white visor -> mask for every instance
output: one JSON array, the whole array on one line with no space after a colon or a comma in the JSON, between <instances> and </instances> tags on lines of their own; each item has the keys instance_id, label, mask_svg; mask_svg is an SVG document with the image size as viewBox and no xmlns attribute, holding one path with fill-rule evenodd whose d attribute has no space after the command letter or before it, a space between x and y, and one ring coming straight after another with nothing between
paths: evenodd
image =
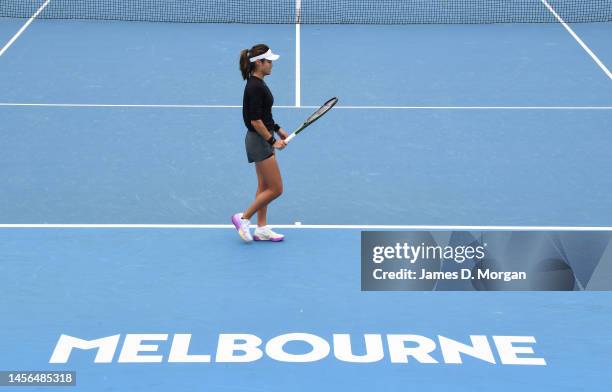
<instances>
[{"instance_id":1,"label":"white visor","mask_svg":"<svg viewBox=\"0 0 612 392\"><path fill-rule=\"evenodd\" d=\"M250 62L254 62L258 60L264 59L268 60L273 61L277 60L280 56L276 54L275 54L269 49L268 51L260 55L253 57L249 59Z\"/></svg>"}]
</instances>

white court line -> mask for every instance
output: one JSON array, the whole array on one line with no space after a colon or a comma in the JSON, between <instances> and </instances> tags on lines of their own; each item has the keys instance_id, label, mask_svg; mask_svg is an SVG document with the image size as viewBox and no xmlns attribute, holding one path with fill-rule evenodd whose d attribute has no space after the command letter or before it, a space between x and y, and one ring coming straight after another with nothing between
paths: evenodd
<instances>
[{"instance_id":1,"label":"white court line","mask_svg":"<svg viewBox=\"0 0 612 392\"><path fill-rule=\"evenodd\" d=\"M300 108L301 104L301 45L300 32L301 10L301 0L296 0L296 23L295 27L296 35L296 54L295 52L296 59L295 80L296 78L295 95L295 106Z\"/></svg>"},{"instance_id":2,"label":"white court line","mask_svg":"<svg viewBox=\"0 0 612 392\"><path fill-rule=\"evenodd\" d=\"M337 105L333 109L347 110L422 110L612 110L612 106L347 106ZM238 109L243 107L240 105L217 105L195 104L89 104L67 103L20 103L0 102L0 107L45 107L76 108L143 108L196 109L205 108L218 109ZM296 106L280 105L273 108L276 109L318 109L320 106Z\"/></svg>"},{"instance_id":3,"label":"white court line","mask_svg":"<svg viewBox=\"0 0 612 392\"><path fill-rule=\"evenodd\" d=\"M602 226L462 226L440 225L327 225L282 224L278 225L270 225L270 227L288 229L324 229L377 230L381 229L388 230L455 230L483 231L498 230L531 231L612 231L612 227ZM0 228L7 228L11 229L20 228L34 228L47 229L51 228L66 229L71 229L75 228L84 229L235 229L233 225L229 224L0 224Z\"/></svg>"},{"instance_id":4,"label":"white court line","mask_svg":"<svg viewBox=\"0 0 612 392\"><path fill-rule=\"evenodd\" d=\"M219 108L223 109L228 108L242 108L242 105L217 105L195 104L94 104L66 103L0 103L0 107L4 106L9 107L53 107L96 108L180 108L178 109L187 108ZM292 106L275 106L275 108L295 108Z\"/></svg>"},{"instance_id":5,"label":"white court line","mask_svg":"<svg viewBox=\"0 0 612 392\"><path fill-rule=\"evenodd\" d=\"M604 64L600 60L591 50L566 23L549 4L546 0L541 0L542 2L555 17L570 34L590 56L595 62L604 72L612 81L612 74Z\"/></svg>"},{"instance_id":6,"label":"white court line","mask_svg":"<svg viewBox=\"0 0 612 392\"><path fill-rule=\"evenodd\" d=\"M334 109L376 110L391 110L395 109L400 110L608 110L612 109L612 106L334 106ZM318 108L318 106L302 106L302 108Z\"/></svg>"},{"instance_id":7,"label":"white court line","mask_svg":"<svg viewBox=\"0 0 612 392\"><path fill-rule=\"evenodd\" d=\"M19 37L43 10L49 4L50 0L46 0L36 12L21 28L12 38L0 51L0 58L8 49Z\"/></svg>"}]
</instances>

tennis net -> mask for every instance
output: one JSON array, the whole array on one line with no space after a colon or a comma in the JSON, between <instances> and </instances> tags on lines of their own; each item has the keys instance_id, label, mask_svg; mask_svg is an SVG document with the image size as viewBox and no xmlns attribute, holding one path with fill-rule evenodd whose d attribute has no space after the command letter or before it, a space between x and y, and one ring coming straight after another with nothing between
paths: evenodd
<instances>
[{"instance_id":1,"label":"tennis net","mask_svg":"<svg viewBox=\"0 0 612 392\"><path fill-rule=\"evenodd\" d=\"M552 12L545 5L545 1L567 22L603 22L612 21L612 0L51 0L38 17L54 19L92 19L161 22L225 23L306 24L468 24L491 23L535 23L558 22ZM45 0L0 0L0 17L29 18L41 7Z\"/></svg>"}]
</instances>

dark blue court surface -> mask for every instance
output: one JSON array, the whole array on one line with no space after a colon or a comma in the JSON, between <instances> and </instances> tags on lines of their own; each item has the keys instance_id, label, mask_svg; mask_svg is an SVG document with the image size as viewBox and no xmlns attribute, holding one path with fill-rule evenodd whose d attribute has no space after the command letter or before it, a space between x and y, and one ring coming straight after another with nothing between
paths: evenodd
<instances>
[{"instance_id":1,"label":"dark blue court surface","mask_svg":"<svg viewBox=\"0 0 612 392\"><path fill-rule=\"evenodd\" d=\"M410 25L406 26L303 25L300 31L300 90L296 90L296 34L294 25L242 25L35 20L0 58L0 259L0 370L76 370L78 385L57 390L108 391L397 391L401 390L472 391L607 391L612 381L608 364L612 349L612 296L607 292L362 292L360 288L360 227L371 225L535 226L610 227L612 206L612 80L560 24ZM440 335L468 344L472 335L536 337L532 352L521 356L544 358L547 366L502 365L495 350L496 365L465 355L462 364L445 364L439 349L431 353L439 364L390 363L388 347L383 360L368 364L341 362L331 355L313 363L282 363L267 356L250 363L167 363L172 334L193 334L189 354L215 354L219 334L254 334L265 342L284 333L310 333L332 342L332 334L351 334L356 356L364 351L363 334L413 334L437 340ZM255 170L246 160L241 109L243 85L238 69L238 52L258 42L268 43L281 57L266 80L275 96L274 118L288 130L297 127L320 103L337 94L341 103L277 155L286 192L269 207L270 224L330 225L326 228L284 227L285 242L244 245L229 224L231 214L246 209L256 190ZM94 363L95 351L75 350L66 365L49 362L61 334L91 340L121 334L120 344L111 364ZM168 341L157 341L163 363L117 363L125 334L168 334ZM612 65L611 23L569 24L606 66ZM4 46L27 20L0 18L0 47ZM309 352L310 346L293 342L286 349L295 354ZM70 224L89 224L90 228L66 227Z\"/></svg>"}]
</instances>

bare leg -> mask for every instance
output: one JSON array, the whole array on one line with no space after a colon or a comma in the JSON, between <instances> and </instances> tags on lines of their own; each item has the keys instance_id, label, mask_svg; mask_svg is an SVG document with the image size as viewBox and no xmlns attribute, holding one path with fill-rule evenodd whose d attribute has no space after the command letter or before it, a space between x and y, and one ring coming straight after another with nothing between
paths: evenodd
<instances>
[{"instance_id":1,"label":"bare leg","mask_svg":"<svg viewBox=\"0 0 612 392\"><path fill-rule=\"evenodd\" d=\"M283 190L282 179L278 165L274 155L271 157L256 163L256 169L258 173L258 178L260 173L265 187L263 190L257 192L255 200L249 208L244 212L243 217L245 219L249 219L262 208L266 208L266 209L263 215L265 219L267 211L267 205L282 194Z\"/></svg>"},{"instance_id":2,"label":"bare leg","mask_svg":"<svg viewBox=\"0 0 612 392\"><path fill-rule=\"evenodd\" d=\"M257 224L260 228L266 226L267 222L267 205L260 208L257 212ZM260 166L256 164L255 166L258 179L258 187L256 193L256 197L266 189L266 186L262 171L261 172Z\"/></svg>"}]
</instances>

